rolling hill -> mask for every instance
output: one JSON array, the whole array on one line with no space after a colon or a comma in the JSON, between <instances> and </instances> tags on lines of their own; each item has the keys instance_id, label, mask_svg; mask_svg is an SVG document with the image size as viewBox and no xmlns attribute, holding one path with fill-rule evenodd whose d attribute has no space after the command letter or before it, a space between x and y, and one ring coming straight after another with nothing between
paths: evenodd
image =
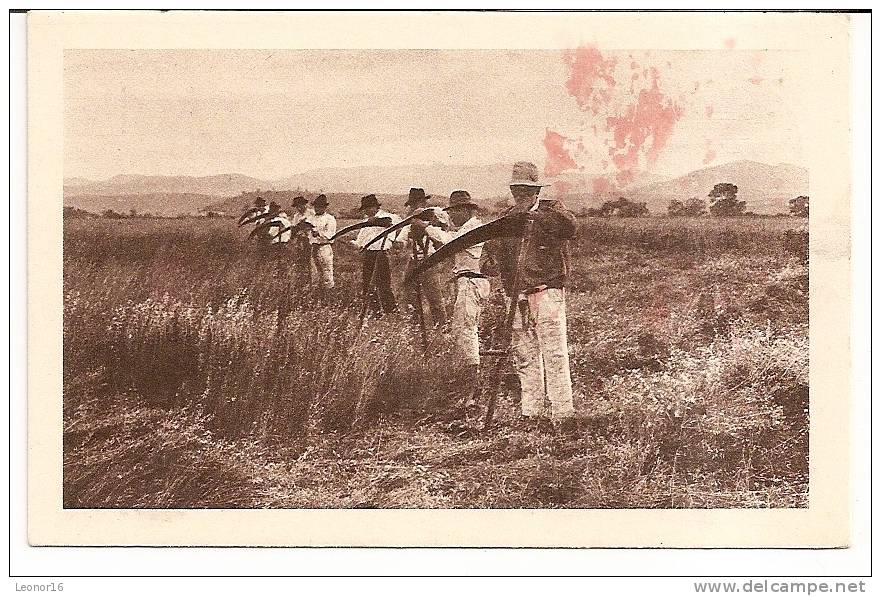
<instances>
[{"instance_id":1,"label":"rolling hill","mask_svg":"<svg viewBox=\"0 0 881 596\"><path fill-rule=\"evenodd\" d=\"M752 161L739 161L694 171L681 177L636 188L624 194L630 201L645 202L652 213L665 213L671 200L686 200L693 197L705 198L716 183L729 182L738 186L738 199L746 202L746 210L762 214L788 213L788 200L797 196L809 194L808 171L804 168L786 164L770 165Z\"/></svg>"},{"instance_id":2,"label":"rolling hill","mask_svg":"<svg viewBox=\"0 0 881 596\"><path fill-rule=\"evenodd\" d=\"M433 164L429 165L335 168L313 169L298 175L276 180L264 180L240 174L225 174L205 177L120 175L101 182L77 178L65 179L63 204L95 212L111 209L128 213L129 209L166 215L194 213L200 209L236 213L259 192L271 200L272 192L279 192L278 203L287 205L295 189L310 198L319 192L325 192L336 210L353 208L363 194L376 193L391 207L399 209L410 186L422 186L441 204L454 189L466 188L477 201L488 206L495 202L495 197L508 197L509 164L466 166ZM577 210L600 205L603 201L622 196L634 201L645 202L653 214L665 213L670 200L686 200L692 197L704 198L717 182L731 182L739 187L739 198L746 201L748 210L765 214L788 212L788 200L798 195L809 194L807 169L785 164L772 165L751 161L739 161L697 170L675 179L655 181L657 177L645 172L636 178L642 184L608 195L599 195L588 192L567 194L565 200L570 207Z\"/></svg>"}]
</instances>

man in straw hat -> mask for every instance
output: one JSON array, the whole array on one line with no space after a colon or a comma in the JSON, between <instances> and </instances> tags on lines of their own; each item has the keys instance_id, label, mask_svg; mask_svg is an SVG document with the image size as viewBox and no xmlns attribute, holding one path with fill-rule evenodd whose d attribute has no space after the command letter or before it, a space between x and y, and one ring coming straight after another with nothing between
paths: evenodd
<instances>
[{"instance_id":1,"label":"man in straw hat","mask_svg":"<svg viewBox=\"0 0 881 596\"><path fill-rule=\"evenodd\" d=\"M568 350L565 299L565 286L567 282L566 241L574 236L576 228L575 216L557 200L539 200L540 189L548 185L540 182L536 166L528 162L516 162L513 167L510 188L515 204L506 214L527 213L532 221L531 232L525 239L513 238L496 239L486 244L487 251L497 263L507 295L518 302L518 315L514 318L512 334L513 359L521 387L521 412L525 421L540 421L544 416L545 393L550 404L550 419L565 431L574 429L574 409ZM521 245L526 250L516 296L513 287Z\"/></svg>"},{"instance_id":2,"label":"man in straw hat","mask_svg":"<svg viewBox=\"0 0 881 596\"><path fill-rule=\"evenodd\" d=\"M413 286L407 285L404 290L404 298L414 311L418 313L417 302L420 292L428 304L432 325L439 326L446 322L447 316L447 310L443 288L443 282L437 269L431 269L421 276L421 286L418 293ZM418 264L435 251L435 244L424 232L424 226L407 226L395 237L395 241L406 244L409 256L404 273L405 278ZM422 188L411 188L405 206L409 208L407 217L429 207L428 199L432 196L426 194ZM444 224L448 219L441 208L436 208L436 214Z\"/></svg>"},{"instance_id":3,"label":"man in straw hat","mask_svg":"<svg viewBox=\"0 0 881 596\"><path fill-rule=\"evenodd\" d=\"M391 285L390 267L387 252L392 245L392 239L387 236L380 241L372 243L363 253L362 268L362 286L363 292L372 310L377 313L386 312L394 312L397 307ZM392 225L400 222L401 218L395 214L380 209L380 204L375 194L369 194L361 198L360 211L365 214L368 223L384 218L390 218ZM358 235L352 242L361 249L373 238L382 232L385 228L379 225L373 225L359 229Z\"/></svg>"},{"instance_id":4,"label":"man in straw hat","mask_svg":"<svg viewBox=\"0 0 881 596\"><path fill-rule=\"evenodd\" d=\"M311 259L316 269L323 297L327 299L334 287L334 280L332 238L336 232L337 226L336 218L326 210L329 205L327 198L324 194L320 194L311 202L314 213L306 217L306 221L312 225L308 236L311 247Z\"/></svg>"},{"instance_id":5,"label":"man in straw hat","mask_svg":"<svg viewBox=\"0 0 881 596\"><path fill-rule=\"evenodd\" d=\"M481 273L480 262L484 244L477 244L457 253L454 260L453 271L456 284L456 296L453 311L453 331L456 343L465 368L464 375L467 385L472 388L476 388L479 381L480 351L478 328L481 311L490 291L490 283L487 277ZM471 198L470 194L464 190L456 190L450 195L449 204L444 211L449 215L450 229L446 230L435 222L428 222L418 219L411 224L414 228L423 230L430 239L442 245L448 243L483 224L477 216L478 206Z\"/></svg>"}]
</instances>

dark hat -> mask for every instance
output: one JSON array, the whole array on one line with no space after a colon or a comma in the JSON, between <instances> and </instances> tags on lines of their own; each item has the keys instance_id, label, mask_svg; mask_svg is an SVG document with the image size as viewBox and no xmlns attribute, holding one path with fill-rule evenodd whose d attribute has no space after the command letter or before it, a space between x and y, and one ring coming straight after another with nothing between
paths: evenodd
<instances>
[{"instance_id":1,"label":"dark hat","mask_svg":"<svg viewBox=\"0 0 881 596\"><path fill-rule=\"evenodd\" d=\"M370 207L379 207L380 205L375 194L370 194L361 198L360 210L364 210Z\"/></svg>"},{"instance_id":2,"label":"dark hat","mask_svg":"<svg viewBox=\"0 0 881 596\"><path fill-rule=\"evenodd\" d=\"M263 197L257 196L254 202L256 206L263 206L267 203Z\"/></svg>"},{"instance_id":3,"label":"dark hat","mask_svg":"<svg viewBox=\"0 0 881 596\"><path fill-rule=\"evenodd\" d=\"M424 189L420 188L410 188L408 198L404 205L408 206L416 204L419 202L427 201L432 195L426 195Z\"/></svg>"},{"instance_id":4,"label":"dark hat","mask_svg":"<svg viewBox=\"0 0 881 596\"><path fill-rule=\"evenodd\" d=\"M275 213L277 213L281 211L281 206L277 203L275 201L271 201L269 205L269 211Z\"/></svg>"},{"instance_id":5,"label":"dark hat","mask_svg":"<svg viewBox=\"0 0 881 596\"><path fill-rule=\"evenodd\" d=\"M292 201L291 205L295 207L298 206L307 205L308 201L302 196L297 196L292 199Z\"/></svg>"},{"instance_id":6,"label":"dark hat","mask_svg":"<svg viewBox=\"0 0 881 596\"><path fill-rule=\"evenodd\" d=\"M476 203L472 201L470 194L464 190L456 190L450 195L449 204L446 210L456 207L470 207L476 209L480 207Z\"/></svg>"},{"instance_id":7,"label":"dark hat","mask_svg":"<svg viewBox=\"0 0 881 596\"><path fill-rule=\"evenodd\" d=\"M324 194L320 194L313 200L312 205L315 207L326 207L330 204Z\"/></svg>"}]
</instances>

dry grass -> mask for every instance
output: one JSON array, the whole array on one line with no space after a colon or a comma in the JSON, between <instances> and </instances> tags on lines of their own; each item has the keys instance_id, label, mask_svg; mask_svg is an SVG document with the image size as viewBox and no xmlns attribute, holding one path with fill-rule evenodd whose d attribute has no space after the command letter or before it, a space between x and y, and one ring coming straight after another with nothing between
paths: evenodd
<instances>
[{"instance_id":1,"label":"dry grass","mask_svg":"<svg viewBox=\"0 0 881 596\"><path fill-rule=\"evenodd\" d=\"M449 390L456 368L446 334L434 338L432 357L423 358L411 325L402 314L357 326L359 276L356 252L342 242L336 249L339 299L325 307L296 285L287 258L260 255L229 220L67 221L64 241L65 507L802 507L807 505L808 420L807 277L803 238L785 234L796 226L786 219L690 220L660 218L635 220L583 220L573 251L574 270L568 308L576 404L584 428L573 438L517 429L511 422L517 410L512 394L501 399L498 426L484 435L462 439L438 422L458 396Z\"/></svg>"}]
</instances>

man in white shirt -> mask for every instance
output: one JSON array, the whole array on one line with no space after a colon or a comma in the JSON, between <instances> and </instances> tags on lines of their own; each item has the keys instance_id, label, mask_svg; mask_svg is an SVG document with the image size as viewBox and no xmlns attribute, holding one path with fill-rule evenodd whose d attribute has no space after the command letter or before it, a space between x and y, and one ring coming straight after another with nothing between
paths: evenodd
<instances>
[{"instance_id":1,"label":"man in white shirt","mask_svg":"<svg viewBox=\"0 0 881 596\"><path fill-rule=\"evenodd\" d=\"M272 246L279 249L291 240L291 230L284 231L290 224L290 220L286 213L282 212L280 206L273 201L270 204L267 211L261 220L260 225L275 223L276 225L270 226L266 226L264 231L258 236L258 240L263 244Z\"/></svg>"},{"instance_id":2,"label":"man in white shirt","mask_svg":"<svg viewBox=\"0 0 881 596\"><path fill-rule=\"evenodd\" d=\"M311 256L312 262L315 266L320 282L322 293L326 299L334 286L334 280L332 238L336 232L337 224L335 217L327 212L328 200L324 194L319 194L312 202L314 213L308 216L305 221L311 225L308 236L311 247Z\"/></svg>"},{"instance_id":3,"label":"man in white shirt","mask_svg":"<svg viewBox=\"0 0 881 596\"><path fill-rule=\"evenodd\" d=\"M362 291L364 296L373 312L379 313L396 311L397 307L394 295L392 291L389 262L387 252L392 245L392 239L387 236L381 240L370 245L363 253L362 268ZM361 198L360 211L366 215L368 223L384 218L390 218L392 225L400 222L401 218L395 214L380 209L380 204L374 193ZM358 236L352 242L361 249L373 238L384 230L386 226L378 225L372 225L359 230Z\"/></svg>"},{"instance_id":4,"label":"man in white shirt","mask_svg":"<svg viewBox=\"0 0 881 596\"><path fill-rule=\"evenodd\" d=\"M456 282L456 296L453 312L453 332L460 355L466 368L465 380L472 387L478 387L480 358L478 329L481 312L484 304L490 293L490 283L486 276L481 273L480 263L483 247L482 243L456 253L453 267L453 271ZM472 201L469 192L458 189L451 194L448 206L445 210L449 216L451 229L446 231L441 226L429 224L417 219L412 226L417 229L423 229L428 237L442 245L451 241L484 223L477 217L478 205Z\"/></svg>"},{"instance_id":5,"label":"man in white shirt","mask_svg":"<svg viewBox=\"0 0 881 596\"><path fill-rule=\"evenodd\" d=\"M404 299L416 313L420 293L424 296L427 303L431 323L435 326L439 326L445 323L448 316L442 279L438 268L427 270L421 277L421 285L420 292L416 293L414 286L404 286ZM395 241L406 244L409 257L405 266L404 277L423 260L435 251L435 245L420 227L415 229L408 225L395 237ZM407 216L428 207L428 200L432 195L426 195L422 188L411 188L405 206L409 208ZM448 220L443 210L436 208L437 214L442 220Z\"/></svg>"}]
</instances>

